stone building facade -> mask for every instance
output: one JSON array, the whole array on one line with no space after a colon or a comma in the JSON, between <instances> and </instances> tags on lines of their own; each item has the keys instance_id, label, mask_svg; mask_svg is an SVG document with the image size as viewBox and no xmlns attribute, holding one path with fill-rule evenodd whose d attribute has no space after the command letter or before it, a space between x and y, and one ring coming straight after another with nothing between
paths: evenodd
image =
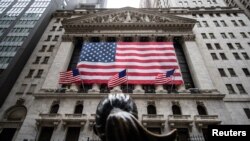
<instances>
[{"instance_id":1,"label":"stone building facade","mask_svg":"<svg viewBox=\"0 0 250 141\"><path fill-rule=\"evenodd\" d=\"M249 17L247 18L250 18L250 1L246 0L239 0L241 1L237 0L224 0L226 4L230 7L237 7L243 10L244 10L245 14Z\"/></svg>"},{"instance_id":2,"label":"stone building facade","mask_svg":"<svg viewBox=\"0 0 250 141\"><path fill-rule=\"evenodd\" d=\"M129 94L134 100L138 108L139 120L148 130L160 134L167 134L172 128L177 128L179 134L178 138L182 141L191 140L206 140L207 126L213 124L249 124L249 111L250 105L249 100L249 59L247 55L250 49L249 37L250 21L241 10L224 7L208 8L193 8L187 9L183 8L161 9L138 9L127 7L119 9L83 9L59 11L55 12L52 19L47 27L35 49L19 77L0 111L0 126L1 130L0 137L12 136L12 140L22 141L49 140L55 141L70 140L79 141L98 140L92 129L94 123L96 107L100 100L109 93L124 93L124 86L118 86L109 91L106 88L105 84L101 85L95 84L87 85L83 88L74 84L65 87L58 84L59 73L75 67L79 57L79 51L84 42L116 42L120 41L129 42L147 42L151 41L160 42L173 41L185 85L169 90L167 86L157 85L159 86L130 85ZM242 59L237 59L238 55Z\"/></svg>"}]
</instances>

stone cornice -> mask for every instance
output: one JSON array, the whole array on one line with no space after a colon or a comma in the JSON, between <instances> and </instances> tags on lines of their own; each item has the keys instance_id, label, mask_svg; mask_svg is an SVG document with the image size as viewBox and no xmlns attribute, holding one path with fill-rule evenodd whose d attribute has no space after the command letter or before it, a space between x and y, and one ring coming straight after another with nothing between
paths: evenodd
<instances>
[{"instance_id":1,"label":"stone cornice","mask_svg":"<svg viewBox=\"0 0 250 141\"><path fill-rule=\"evenodd\" d=\"M244 13L244 11L240 9L236 8L224 7L205 7L191 8L175 7L173 8L141 8L141 10L153 13L163 14L167 14L171 15L175 14L182 15L200 13L216 13L217 10L219 14L220 13ZM85 16L90 16L98 12L104 12L112 10L119 10L117 9L108 9L104 8L94 9L84 9L78 8L80 9L70 10L58 10L52 15L55 17L69 17L73 15L80 16L87 15Z\"/></svg>"},{"instance_id":2,"label":"stone cornice","mask_svg":"<svg viewBox=\"0 0 250 141\"><path fill-rule=\"evenodd\" d=\"M224 102L250 102L250 97L246 98L224 98Z\"/></svg>"},{"instance_id":3,"label":"stone cornice","mask_svg":"<svg viewBox=\"0 0 250 141\"><path fill-rule=\"evenodd\" d=\"M159 100L165 99L178 100L224 100L222 99L226 96L223 94L131 94L130 96L134 99L139 99L146 100L144 99ZM41 99L54 98L58 99L69 98L73 99L77 98L84 99L101 99L109 94L91 94L73 93L51 93L38 93L33 96L37 99Z\"/></svg>"}]
</instances>

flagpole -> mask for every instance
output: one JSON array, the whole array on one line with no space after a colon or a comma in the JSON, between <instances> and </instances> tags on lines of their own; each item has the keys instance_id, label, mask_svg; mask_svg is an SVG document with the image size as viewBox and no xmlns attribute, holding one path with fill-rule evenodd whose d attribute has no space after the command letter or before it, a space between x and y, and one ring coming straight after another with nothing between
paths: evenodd
<instances>
[{"instance_id":1,"label":"flagpole","mask_svg":"<svg viewBox=\"0 0 250 141\"><path fill-rule=\"evenodd\" d=\"M170 82L172 82L171 89L170 93L172 93L173 85L173 81L175 80L175 76L173 76L173 80Z\"/></svg>"},{"instance_id":2,"label":"flagpole","mask_svg":"<svg viewBox=\"0 0 250 141\"><path fill-rule=\"evenodd\" d=\"M128 92L128 69L126 67L126 71L127 83L127 94Z\"/></svg>"}]
</instances>

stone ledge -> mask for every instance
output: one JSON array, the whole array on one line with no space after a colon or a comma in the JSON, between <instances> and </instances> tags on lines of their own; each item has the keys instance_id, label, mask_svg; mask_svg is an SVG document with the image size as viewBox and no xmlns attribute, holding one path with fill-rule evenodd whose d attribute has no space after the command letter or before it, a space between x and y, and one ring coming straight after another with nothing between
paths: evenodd
<instances>
[{"instance_id":1,"label":"stone ledge","mask_svg":"<svg viewBox=\"0 0 250 141\"><path fill-rule=\"evenodd\" d=\"M176 94L172 93L174 94L130 94L130 96L134 99L176 99L186 99L199 100L203 99L208 100L224 100L222 99L226 96L223 94L187 94L189 93L183 94ZM93 99L100 99L108 95L108 93L104 94L91 94L73 93L66 93L68 94L62 93L49 93L51 94L45 93L37 93L33 95L36 99L56 98L72 98L72 99L76 98Z\"/></svg>"}]
</instances>

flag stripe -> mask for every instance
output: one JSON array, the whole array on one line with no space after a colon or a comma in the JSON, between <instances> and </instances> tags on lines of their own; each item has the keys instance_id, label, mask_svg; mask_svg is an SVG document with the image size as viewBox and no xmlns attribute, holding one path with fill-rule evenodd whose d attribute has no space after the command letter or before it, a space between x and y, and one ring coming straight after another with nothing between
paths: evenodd
<instances>
[{"instance_id":1,"label":"flag stripe","mask_svg":"<svg viewBox=\"0 0 250 141\"><path fill-rule=\"evenodd\" d=\"M118 68L123 69L121 68L134 69L143 69L147 70L148 69L152 69L152 66L132 66L120 65L104 66L98 65L100 66L86 65L82 64L82 65L77 66L82 68L79 69L82 71L84 71L86 67L87 69L88 67L89 72L91 68L92 69L96 70L101 69L113 69ZM155 71L157 68L157 70L161 69L162 71L163 72L169 69L176 69L179 67L172 65L174 66L155 66L153 67Z\"/></svg>"},{"instance_id":2,"label":"flag stripe","mask_svg":"<svg viewBox=\"0 0 250 141\"><path fill-rule=\"evenodd\" d=\"M175 79L172 84L183 84L183 81L179 67L175 51L172 42L127 42L109 43L105 43L101 42L99 43L85 43L82 48L80 60L76 67L78 67L84 83L107 83L112 77L123 69L127 68L128 82L130 84L154 84L157 74L165 72L172 69L176 69L174 73ZM115 81L116 83L121 81Z\"/></svg>"},{"instance_id":3,"label":"flag stripe","mask_svg":"<svg viewBox=\"0 0 250 141\"><path fill-rule=\"evenodd\" d=\"M88 76L89 74L89 76L93 75L98 76L108 76L116 74L113 72L81 72L81 75ZM137 73L129 72L128 75L131 76L155 76L159 73ZM181 76L181 73L175 73L174 76Z\"/></svg>"}]
</instances>

